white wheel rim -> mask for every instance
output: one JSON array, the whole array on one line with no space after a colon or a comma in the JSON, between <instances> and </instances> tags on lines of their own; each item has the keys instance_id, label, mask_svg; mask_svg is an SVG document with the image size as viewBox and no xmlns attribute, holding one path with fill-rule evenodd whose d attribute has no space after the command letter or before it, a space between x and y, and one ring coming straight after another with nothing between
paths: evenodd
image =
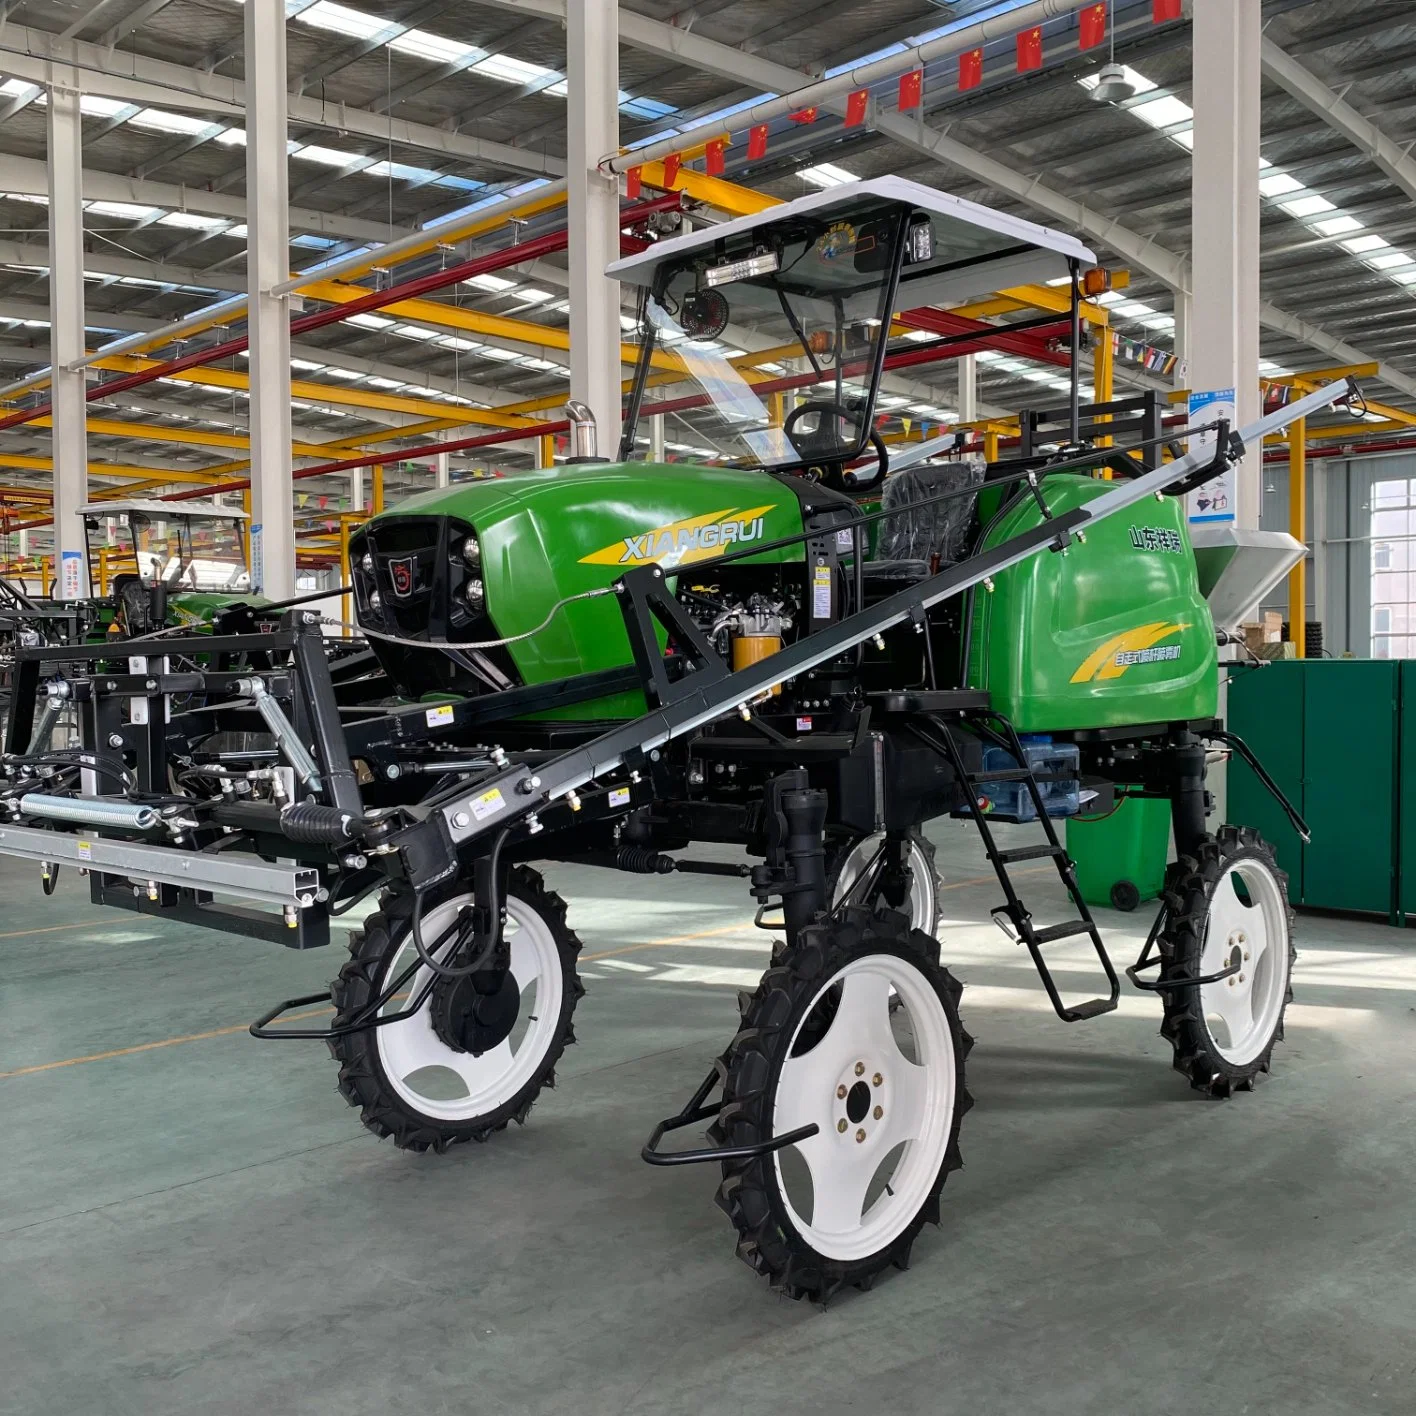
<instances>
[{"instance_id":1,"label":"white wheel rim","mask_svg":"<svg viewBox=\"0 0 1416 1416\"><path fill-rule=\"evenodd\" d=\"M1240 973L1199 989L1206 1029L1217 1053L1233 1066L1246 1066L1261 1055L1278 1026L1288 987L1290 964L1286 900L1280 882L1266 865L1254 858L1242 858L1229 864L1211 895L1200 962L1202 976L1223 971L1239 951ZM1238 896L1235 877L1244 884L1249 904Z\"/></svg>"},{"instance_id":2,"label":"white wheel rim","mask_svg":"<svg viewBox=\"0 0 1416 1416\"><path fill-rule=\"evenodd\" d=\"M414 1017L374 1029L379 1058L389 1085L413 1110L440 1121L465 1122L490 1113L511 1100L531 1080L553 1042L562 1008L564 984L556 942L545 920L526 901L513 894L506 899L506 937L510 947L510 971L520 995L519 1017L510 1037L477 1057L451 1048L438 1036L432 1024L431 997ZM451 926L458 910L474 899L469 893L446 902L424 916L420 932L429 945ZM380 978L382 988L416 957L410 933L395 950ZM407 985L404 998L389 1001L381 1013L402 1011L429 981L430 971L421 966ZM451 939L435 957L440 962L456 943Z\"/></svg>"},{"instance_id":3,"label":"white wheel rim","mask_svg":"<svg viewBox=\"0 0 1416 1416\"><path fill-rule=\"evenodd\" d=\"M929 980L916 966L893 954L866 955L841 969L817 993L793 1034L792 1047L815 1006L835 983L843 984L836 1013L821 1040L800 1056L789 1056L778 1074L771 1127L776 1135L815 1122L818 1133L774 1155L778 1186L792 1222L803 1239L822 1256L841 1261L861 1260L885 1248L907 1228L934 1191L949 1143L955 1108L957 1069L953 1036L943 1005ZM805 1185L792 1182L783 1165L790 1155L798 1156L810 1174L810 1216L804 1213ZM896 1037L901 1029L912 1043L913 1059L906 1056ZM869 1096L863 1115L859 1103L861 1085Z\"/></svg>"},{"instance_id":4,"label":"white wheel rim","mask_svg":"<svg viewBox=\"0 0 1416 1416\"><path fill-rule=\"evenodd\" d=\"M908 908L912 927L934 936L936 928L936 884L933 869L918 842L911 840L908 860L911 876L911 885ZM872 861L884 840L884 834L861 837L842 862L833 894L832 905L837 904L849 891Z\"/></svg>"}]
</instances>

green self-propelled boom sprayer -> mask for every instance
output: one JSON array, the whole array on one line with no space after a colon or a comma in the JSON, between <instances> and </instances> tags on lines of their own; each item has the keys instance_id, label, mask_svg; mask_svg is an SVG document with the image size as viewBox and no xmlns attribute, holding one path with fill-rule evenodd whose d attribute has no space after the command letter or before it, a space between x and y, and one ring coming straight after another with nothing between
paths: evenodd
<instances>
[{"instance_id":1,"label":"green self-propelled boom sprayer","mask_svg":"<svg viewBox=\"0 0 1416 1416\"><path fill-rule=\"evenodd\" d=\"M949 814L975 823L1004 897L992 916L1032 957L1057 1016L1070 1023L1113 1011L1122 987L1053 822L1090 793L1167 799L1177 852L1145 951L1125 974L1160 1001L1178 1069L1213 1096L1252 1086L1281 1036L1293 952L1285 883L1269 846L1240 824L1211 826L1205 761L1216 745L1251 755L1217 720L1217 638L1191 548L1183 494L1229 469L1267 434L1349 396L1336 384L1238 431L1221 422L1188 430L1191 450L1173 458L1156 407L1079 402L1080 279L1093 254L1070 237L892 177L835 188L738 220L655 242L609 271L638 297L639 354L614 460L598 455L592 418L577 405L574 455L551 469L509 471L414 497L371 519L351 541L354 605L379 671L335 683L316 611L296 605L268 635L192 636L115 665L108 650L20 650L6 744L0 853L86 868L95 901L309 948L329 940L329 918L380 892L328 994L285 1001L252 1025L258 1037L328 1040L345 1094L371 1130L413 1150L441 1149L523 1120L573 1035L579 941L533 863L573 862L652 877L691 872L743 877L776 944L758 989L742 998L739 1028L692 1099L654 1129L643 1154L654 1165L712 1163L741 1257L788 1294L820 1298L904 1261L958 1157L969 1039L959 1019L959 986L942 965L933 849L922 826ZM1008 326L1052 331L1071 352L1071 399L1050 415L1058 440L993 464L892 454L875 430L880 400L920 397L908 374L921 352L976 347L981 335L897 342L893 316L1045 280L1070 285L1072 313ZM33 751L34 702L54 693L82 706L83 750L66 757ZM1020 897L1014 865L1027 859L1055 869L1075 917L1040 923ZM1063 997L1046 950L1070 938L1085 948L1103 982L1092 998ZM641 428L659 418L686 461L646 461ZM281 1019L323 1000L335 1017L314 1027ZM740 847L744 864L694 854L699 843ZM703 1122L707 1138L670 1150L666 1137ZM996 828L1034 822L1021 841Z\"/></svg>"}]
</instances>

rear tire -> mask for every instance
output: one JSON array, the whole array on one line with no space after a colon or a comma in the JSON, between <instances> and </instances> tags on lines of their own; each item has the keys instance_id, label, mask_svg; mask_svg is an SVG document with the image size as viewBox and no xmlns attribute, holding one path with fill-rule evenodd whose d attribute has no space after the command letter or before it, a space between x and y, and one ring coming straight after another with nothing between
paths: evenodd
<instances>
[{"instance_id":1,"label":"rear tire","mask_svg":"<svg viewBox=\"0 0 1416 1416\"><path fill-rule=\"evenodd\" d=\"M418 1013L407 1020L330 1039L330 1051L340 1064L338 1088L371 1131L405 1149L445 1151L450 1144L486 1140L513 1120L522 1124L541 1089L554 1085L554 1068L566 1046L574 1041L572 1013L584 990L575 969L582 942L566 924L565 901L544 887L541 875L523 865L509 870L506 903L511 965L502 988L485 996L488 1022L483 1023L470 1011L479 1001L469 988L438 983ZM350 1024L416 957L411 939L412 897L403 893L387 896L350 941L350 958L330 988L338 1026ZM458 883L426 904L421 933L429 948L472 897ZM428 971L421 966L381 1015L405 1009L427 981Z\"/></svg>"},{"instance_id":2,"label":"rear tire","mask_svg":"<svg viewBox=\"0 0 1416 1416\"><path fill-rule=\"evenodd\" d=\"M916 826L908 834L910 846L908 858L911 874L911 888L908 902L899 906L909 918L911 926L933 937L938 933L940 879L935 865L936 848ZM884 838L883 833L853 836L834 848L827 865L828 896L833 906L839 903L861 871L869 865Z\"/></svg>"},{"instance_id":3,"label":"rear tire","mask_svg":"<svg viewBox=\"0 0 1416 1416\"><path fill-rule=\"evenodd\" d=\"M1206 837L1194 856L1185 856L1169 867L1163 899L1169 918L1157 942L1162 961L1161 983L1165 1012L1161 1032L1175 1047L1174 1065L1196 1089L1217 1097L1252 1088L1258 1075L1269 1071L1274 1047L1283 1037L1285 1008L1292 998L1291 973L1296 954L1285 874L1278 867L1273 849L1254 830L1225 826L1216 837ZM1242 964L1239 974L1209 985L1163 989L1165 985L1222 972L1232 961Z\"/></svg>"},{"instance_id":4,"label":"rear tire","mask_svg":"<svg viewBox=\"0 0 1416 1416\"><path fill-rule=\"evenodd\" d=\"M717 1146L752 1145L814 1121L818 1133L776 1153L723 1163L717 1202L738 1230L737 1254L786 1296L824 1301L845 1284L868 1289L882 1270L907 1267L912 1244L925 1221L939 1222L939 1193L948 1174L961 1166L957 1135L962 1117L972 1104L964 1084L964 1061L972 1044L957 1015L960 986L937 962L938 941L909 927L905 915L849 908L842 918L824 917L805 929L744 1002L740 1030L724 1056L723 1107L709 1134Z\"/></svg>"}]
</instances>

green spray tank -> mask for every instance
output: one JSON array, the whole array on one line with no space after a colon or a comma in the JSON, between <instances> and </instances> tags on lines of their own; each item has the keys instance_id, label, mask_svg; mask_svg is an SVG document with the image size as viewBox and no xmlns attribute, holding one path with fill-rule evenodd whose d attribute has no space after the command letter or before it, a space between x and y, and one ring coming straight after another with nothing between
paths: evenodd
<instances>
[{"instance_id":1,"label":"green spray tank","mask_svg":"<svg viewBox=\"0 0 1416 1416\"><path fill-rule=\"evenodd\" d=\"M1201 591L1182 498L1158 497L1140 503L1127 515L1103 520L1062 552L1037 556L996 576L975 594L968 664L969 685L989 692L991 703L1024 732L1084 730L1215 717L1217 710L1217 643L1211 611ZM1081 507L1114 488L1114 482L1062 473L1040 483L1053 516ZM1043 516L1034 498L1024 495L1003 508L985 531L981 549L986 551L1040 524Z\"/></svg>"}]
</instances>

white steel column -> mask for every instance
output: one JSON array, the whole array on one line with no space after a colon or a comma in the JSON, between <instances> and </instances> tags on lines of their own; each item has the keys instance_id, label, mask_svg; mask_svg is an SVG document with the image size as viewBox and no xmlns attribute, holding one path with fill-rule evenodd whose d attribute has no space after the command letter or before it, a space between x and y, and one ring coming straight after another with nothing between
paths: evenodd
<instances>
[{"instance_id":1,"label":"white steel column","mask_svg":"<svg viewBox=\"0 0 1416 1416\"><path fill-rule=\"evenodd\" d=\"M447 488L450 483L450 453L440 452L434 457L435 488ZM446 440L440 436L439 441Z\"/></svg>"},{"instance_id":2,"label":"white steel column","mask_svg":"<svg viewBox=\"0 0 1416 1416\"><path fill-rule=\"evenodd\" d=\"M350 475L351 509L355 511L361 511L365 509L365 494L364 469L360 467L351 470Z\"/></svg>"},{"instance_id":3,"label":"white steel column","mask_svg":"<svg viewBox=\"0 0 1416 1416\"><path fill-rule=\"evenodd\" d=\"M249 423L252 490L252 574L255 588L275 600L295 594L295 543L293 518L289 316L286 298L267 293L289 278L286 33L284 0L245 0L245 55L248 235Z\"/></svg>"},{"instance_id":4,"label":"white steel column","mask_svg":"<svg viewBox=\"0 0 1416 1416\"><path fill-rule=\"evenodd\" d=\"M978 418L978 400L977 355L967 354L959 357L956 361L957 391L957 409L959 422L972 422Z\"/></svg>"},{"instance_id":5,"label":"white steel column","mask_svg":"<svg viewBox=\"0 0 1416 1416\"><path fill-rule=\"evenodd\" d=\"M618 178L600 173L597 163L618 150L618 0L579 0L567 7L568 94L567 213L571 238L567 257L570 280L570 397L587 404L597 419L599 455L615 457L621 432L620 296L618 283L605 279L604 270L619 255Z\"/></svg>"},{"instance_id":6,"label":"white steel column","mask_svg":"<svg viewBox=\"0 0 1416 1416\"><path fill-rule=\"evenodd\" d=\"M651 463L662 464L666 457L666 439L665 418L664 414L657 414L650 417L648 421L649 427L650 443L648 459Z\"/></svg>"},{"instance_id":7,"label":"white steel column","mask_svg":"<svg viewBox=\"0 0 1416 1416\"><path fill-rule=\"evenodd\" d=\"M1234 387L1238 425L1253 421L1259 415L1259 189L1261 58L1261 0L1193 0L1194 149L1192 187L1192 261L1193 311L1189 350L1190 388L1198 392ZM1262 500L1262 461L1256 448L1237 472L1237 519L1241 526L1258 527Z\"/></svg>"},{"instance_id":8,"label":"white steel column","mask_svg":"<svg viewBox=\"0 0 1416 1416\"><path fill-rule=\"evenodd\" d=\"M85 371L67 367L84 357L83 227L81 121L77 75L71 70L58 70L49 88L47 104L51 352L53 417L52 438L54 496L54 570L59 598L74 599L89 595L83 524L77 510L87 499Z\"/></svg>"}]
</instances>

